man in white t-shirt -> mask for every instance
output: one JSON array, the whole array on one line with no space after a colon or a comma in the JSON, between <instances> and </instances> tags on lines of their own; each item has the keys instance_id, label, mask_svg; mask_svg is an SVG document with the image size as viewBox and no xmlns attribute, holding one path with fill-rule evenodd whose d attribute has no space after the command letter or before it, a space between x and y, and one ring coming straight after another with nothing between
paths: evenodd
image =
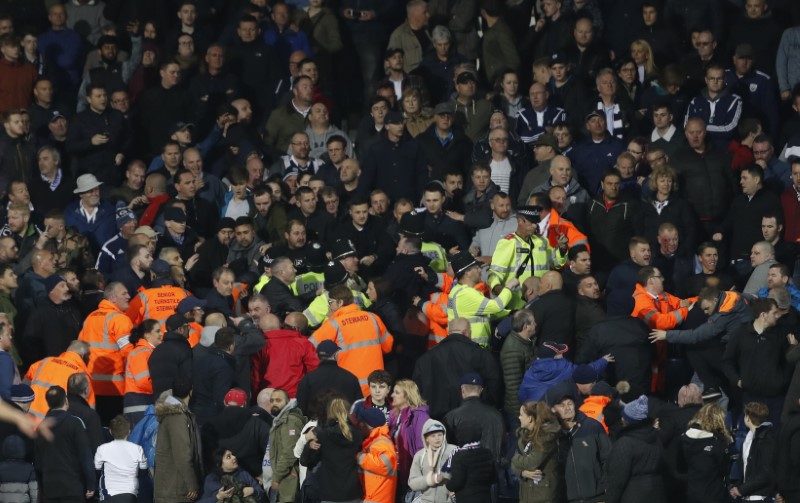
<instances>
[{"instance_id":1,"label":"man in white t-shirt","mask_svg":"<svg viewBox=\"0 0 800 503\"><path fill-rule=\"evenodd\" d=\"M131 431L131 426L128 420L121 414L110 421L110 429L114 440L99 446L95 454L94 462L96 470L102 471L100 487L103 492L103 501L107 503L136 503L138 491L138 476L147 473L147 464L142 447L126 440Z\"/></svg>"}]
</instances>

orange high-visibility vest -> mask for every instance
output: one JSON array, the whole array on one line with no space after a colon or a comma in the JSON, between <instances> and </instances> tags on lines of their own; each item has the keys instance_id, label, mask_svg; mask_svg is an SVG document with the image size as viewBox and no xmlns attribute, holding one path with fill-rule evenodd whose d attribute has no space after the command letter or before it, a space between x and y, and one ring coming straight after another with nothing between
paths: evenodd
<instances>
[{"instance_id":1,"label":"orange high-visibility vest","mask_svg":"<svg viewBox=\"0 0 800 503\"><path fill-rule=\"evenodd\" d=\"M448 293L442 292L435 292L430 296L430 300L424 302L420 308L427 318L429 323L428 324L429 333L428 340L428 350L436 345L447 337L448 333L448 319L447 315Z\"/></svg>"},{"instance_id":2,"label":"orange high-visibility vest","mask_svg":"<svg viewBox=\"0 0 800 503\"><path fill-rule=\"evenodd\" d=\"M383 354L388 354L392 349L393 337L388 331L380 318L372 313L360 310L357 304L353 303L342 307L335 312L315 331L310 340L315 347L324 340L333 340L341 349L337 356L338 365L354 374L359 380L363 394L365 398L369 393L368 375L375 370L384 370Z\"/></svg>"},{"instance_id":3,"label":"orange high-visibility vest","mask_svg":"<svg viewBox=\"0 0 800 503\"><path fill-rule=\"evenodd\" d=\"M358 454L359 473L364 489L364 503L394 503L396 494L398 458L394 444L390 438L388 424L373 429L369 436L362 442L362 452Z\"/></svg>"},{"instance_id":4,"label":"orange high-visibility vest","mask_svg":"<svg viewBox=\"0 0 800 503\"><path fill-rule=\"evenodd\" d=\"M608 431L608 428L604 420L604 415L603 411L605 407L612 399L609 397L601 395L590 395L584 399L584 401L579 410L587 416L600 422L607 435Z\"/></svg>"},{"instance_id":5,"label":"orange high-visibility vest","mask_svg":"<svg viewBox=\"0 0 800 503\"><path fill-rule=\"evenodd\" d=\"M137 294L131 301L128 309L126 313L132 322L137 325L146 319L153 319L157 320L163 324L170 315L175 314L175 310L180 301L189 296L189 292L181 288L169 285L165 285L159 287L149 288Z\"/></svg>"},{"instance_id":6,"label":"orange high-visibility vest","mask_svg":"<svg viewBox=\"0 0 800 503\"><path fill-rule=\"evenodd\" d=\"M150 375L148 363L154 348L148 341L142 338L136 343L135 347L128 356L125 373L125 393L153 394L152 380Z\"/></svg>"},{"instance_id":7,"label":"orange high-visibility vest","mask_svg":"<svg viewBox=\"0 0 800 503\"><path fill-rule=\"evenodd\" d=\"M688 308L684 308L680 307L681 299L668 293L664 292L656 298L646 291L645 287L637 283L633 294L632 294L635 304L631 316L641 319L646 322L649 328L663 330L670 330L681 324L688 314Z\"/></svg>"},{"instance_id":8,"label":"orange high-visibility vest","mask_svg":"<svg viewBox=\"0 0 800 503\"><path fill-rule=\"evenodd\" d=\"M32 364L25 376L25 381L29 383L34 392L35 397L31 405L29 412L38 422L42 421L49 410L46 400L46 392L52 386L61 386L66 392L69 377L76 373L89 373L85 363L80 355L71 351L67 351L56 357L48 357ZM89 386L89 395L87 401L93 408L96 400L91 380Z\"/></svg>"},{"instance_id":9,"label":"orange high-visibility vest","mask_svg":"<svg viewBox=\"0 0 800 503\"><path fill-rule=\"evenodd\" d=\"M103 300L95 311L89 314L84 322L83 328L77 338L89 344L90 348L90 357L88 367L94 389L97 394L103 396L122 396L124 392L125 359L132 348L129 342L130 333L132 328L131 320L114 304L107 300Z\"/></svg>"},{"instance_id":10,"label":"orange high-visibility vest","mask_svg":"<svg viewBox=\"0 0 800 503\"><path fill-rule=\"evenodd\" d=\"M572 222L562 218L554 209L551 209L547 238L551 247L558 248L558 236L564 234L567 236L569 249L581 245L585 245L590 252L590 248L587 236L579 231Z\"/></svg>"},{"instance_id":11,"label":"orange high-visibility vest","mask_svg":"<svg viewBox=\"0 0 800 503\"><path fill-rule=\"evenodd\" d=\"M204 327L196 322L191 322L188 324L189 330L188 342L193 349L200 341L202 331Z\"/></svg>"}]
</instances>

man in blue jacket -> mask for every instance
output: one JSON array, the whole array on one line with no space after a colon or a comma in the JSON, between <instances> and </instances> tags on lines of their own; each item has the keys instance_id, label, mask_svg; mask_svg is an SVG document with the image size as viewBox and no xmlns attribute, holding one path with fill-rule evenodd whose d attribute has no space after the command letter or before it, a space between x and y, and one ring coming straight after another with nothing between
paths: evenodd
<instances>
[{"instance_id":1,"label":"man in blue jacket","mask_svg":"<svg viewBox=\"0 0 800 503\"><path fill-rule=\"evenodd\" d=\"M725 87L725 72L723 66L713 63L706 68L705 79L706 87L690 102L685 120L684 127L690 118L697 117L703 119L706 125L707 136L720 150L727 151L730 141L735 138L738 124L742 114L742 101L740 97Z\"/></svg>"}]
</instances>

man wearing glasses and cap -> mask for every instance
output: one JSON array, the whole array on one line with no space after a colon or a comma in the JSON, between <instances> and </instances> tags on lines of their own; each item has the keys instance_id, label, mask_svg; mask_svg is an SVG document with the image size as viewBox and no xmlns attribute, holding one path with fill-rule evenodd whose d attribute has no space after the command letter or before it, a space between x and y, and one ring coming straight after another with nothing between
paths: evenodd
<instances>
[{"instance_id":1,"label":"man wearing glasses and cap","mask_svg":"<svg viewBox=\"0 0 800 503\"><path fill-rule=\"evenodd\" d=\"M488 282L494 295L500 295L503 288L501 284L507 284L511 278L516 278L521 284L531 276L540 277L549 270L563 267L566 262L568 247L568 239L566 235L561 235L557 237L558 246L557 250L550 246L547 240L538 235L538 224L541 218L542 210L541 206L520 206L516 212L517 224L517 230L498 242L488 273ZM524 304L520 291L514 291L512 300L507 307L512 310L520 309Z\"/></svg>"}]
</instances>

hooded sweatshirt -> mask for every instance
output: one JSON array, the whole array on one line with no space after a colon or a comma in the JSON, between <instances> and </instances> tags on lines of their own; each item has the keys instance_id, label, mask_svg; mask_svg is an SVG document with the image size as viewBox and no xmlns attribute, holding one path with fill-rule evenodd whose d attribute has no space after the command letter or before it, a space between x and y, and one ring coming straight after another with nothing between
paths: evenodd
<instances>
[{"instance_id":1,"label":"hooded sweatshirt","mask_svg":"<svg viewBox=\"0 0 800 503\"><path fill-rule=\"evenodd\" d=\"M442 468L445 463L452 455L456 451L456 447L447 443L446 438L446 429L442 423L433 419L428 419L423 426L421 435L423 448L416 453L412 461L408 483L410 490L421 492L419 503L446 503L448 492L445 486L446 477L450 475L442 472ZM442 432L444 436L442 445L437 449L428 446L424 439L427 435L435 432ZM441 479L437 484L436 479L441 475Z\"/></svg>"}]
</instances>

